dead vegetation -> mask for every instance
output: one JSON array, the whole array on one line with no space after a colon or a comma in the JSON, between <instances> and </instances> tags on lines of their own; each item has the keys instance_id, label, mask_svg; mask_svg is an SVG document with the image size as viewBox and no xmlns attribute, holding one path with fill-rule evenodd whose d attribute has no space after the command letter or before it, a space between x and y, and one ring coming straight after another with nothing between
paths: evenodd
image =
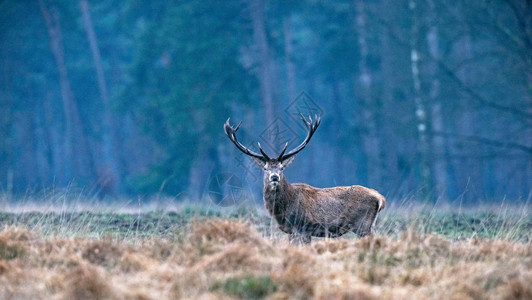
<instances>
[{"instance_id":1,"label":"dead vegetation","mask_svg":"<svg viewBox=\"0 0 532 300\"><path fill-rule=\"evenodd\" d=\"M252 223L238 219L204 217L172 229L183 233L146 236L136 238L115 236L103 237L51 235L44 234L39 228L25 229L19 226L5 226L0 232L0 299L246 299L250 298L285 299L532 299L532 244L528 241L497 238L490 239L473 237L454 239L409 228L396 235L383 234L357 239L350 238L322 239L307 246L291 247L285 239L270 239L262 235Z\"/></svg>"}]
</instances>

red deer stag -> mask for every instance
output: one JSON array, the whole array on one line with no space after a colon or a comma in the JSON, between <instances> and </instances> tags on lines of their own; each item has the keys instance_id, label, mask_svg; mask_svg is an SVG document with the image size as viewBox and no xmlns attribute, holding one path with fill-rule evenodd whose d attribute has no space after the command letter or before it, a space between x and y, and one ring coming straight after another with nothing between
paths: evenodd
<instances>
[{"instance_id":1,"label":"red deer stag","mask_svg":"<svg viewBox=\"0 0 532 300\"><path fill-rule=\"evenodd\" d=\"M287 144L277 158L270 158L262 149L259 142L258 145L261 155L242 145L237 139L235 134L240 127L241 123L236 126L231 126L228 119L224 125L225 133L238 149L252 158L254 162L264 170L264 185L263 196L266 208L278 224L281 231L289 234L289 240L291 244L311 243L311 236L320 237L338 237L351 230L360 236L371 235L377 215L385 207L386 199L375 190L358 185L327 188L318 188L302 183L289 184L283 174L284 169L294 160L296 154L305 148L320 124L320 118L316 116L314 122L309 115L309 122L301 115L303 121L308 131L305 140L298 146L292 150L287 152Z\"/></svg>"}]
</instances>

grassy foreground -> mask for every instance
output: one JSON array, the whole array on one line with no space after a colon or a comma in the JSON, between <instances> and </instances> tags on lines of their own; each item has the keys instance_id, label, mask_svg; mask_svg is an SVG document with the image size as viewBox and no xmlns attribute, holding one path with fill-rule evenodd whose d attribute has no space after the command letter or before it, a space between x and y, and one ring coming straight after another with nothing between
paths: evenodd
<instances>
[{"instance_id":1,"label":"grassy foreground","mask_svg":"<svg viewBox=\"0 0 532 300\"><path fill-rule=\"evenodd\" d=\"M532 299L532 218L528 205L517 208L485 207L481 209L458 211L449 208L431 209L415 206L396 208L391 205L379 218L376 236L361 238L351 235L336 239L315 239L310 246L291 247L283 234L270 228L269 219L261 209L234 209L225 211L198 206L169 211L161 210L148 213L114 212L0 212L0 299L258 299L295 299Z\"/></svg>"}]
</instances>

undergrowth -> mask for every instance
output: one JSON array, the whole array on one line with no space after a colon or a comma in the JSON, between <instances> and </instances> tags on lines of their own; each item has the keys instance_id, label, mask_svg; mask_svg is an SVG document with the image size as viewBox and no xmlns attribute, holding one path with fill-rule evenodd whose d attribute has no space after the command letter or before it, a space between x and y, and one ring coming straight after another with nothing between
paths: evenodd
<instances>
[{"instance_id":1,"label":"undergrowth","mask_svg":"<svg viewBox=\"0 0 532 300\"><path fill-rule=\"evenodd\" d=\"M500 207L488 206L459 210L446 207L426 209L420 206L396 207L392 204L379 216L375 236L359 238L352 234L334 239L316 239L308 246L289 246L285 234L270 226L270 219L262 208L252 206L229 209L203 206L195 204L171 209L139 210L94 210L8 211L0 212L0 299L220 299L390 299L532 299L532 220L528 206Z\"/></svg>"}]
</instances>

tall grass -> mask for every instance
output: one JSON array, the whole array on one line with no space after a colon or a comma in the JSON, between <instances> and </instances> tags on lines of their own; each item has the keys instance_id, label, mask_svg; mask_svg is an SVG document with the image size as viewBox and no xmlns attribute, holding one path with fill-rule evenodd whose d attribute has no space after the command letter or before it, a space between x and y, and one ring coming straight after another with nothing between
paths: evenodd
<instances>
[{"instance_id":1,"label":"tall grass","mask_svg":"<svg viewBox=\"0 0 532 300\"><path fill-rule=\"evenodd\" d=\"M270 219L262 206L249 203L236 207L223 208L204 202L177 202L172 199L105 201L94 199L52 197L46 201L30 199L20 202L3 200L0 205L0 299L231 299L384 299L532 299L532 220L529 203L514 205L504 204L462 207L449 204L425 205L411 201L391 201L379 217L375 235L363 239L351 234L335 239L314 239L311 245L297 247L288 245L286 235L277 230L270 232Z\"/></svg>"}]
</instances>

